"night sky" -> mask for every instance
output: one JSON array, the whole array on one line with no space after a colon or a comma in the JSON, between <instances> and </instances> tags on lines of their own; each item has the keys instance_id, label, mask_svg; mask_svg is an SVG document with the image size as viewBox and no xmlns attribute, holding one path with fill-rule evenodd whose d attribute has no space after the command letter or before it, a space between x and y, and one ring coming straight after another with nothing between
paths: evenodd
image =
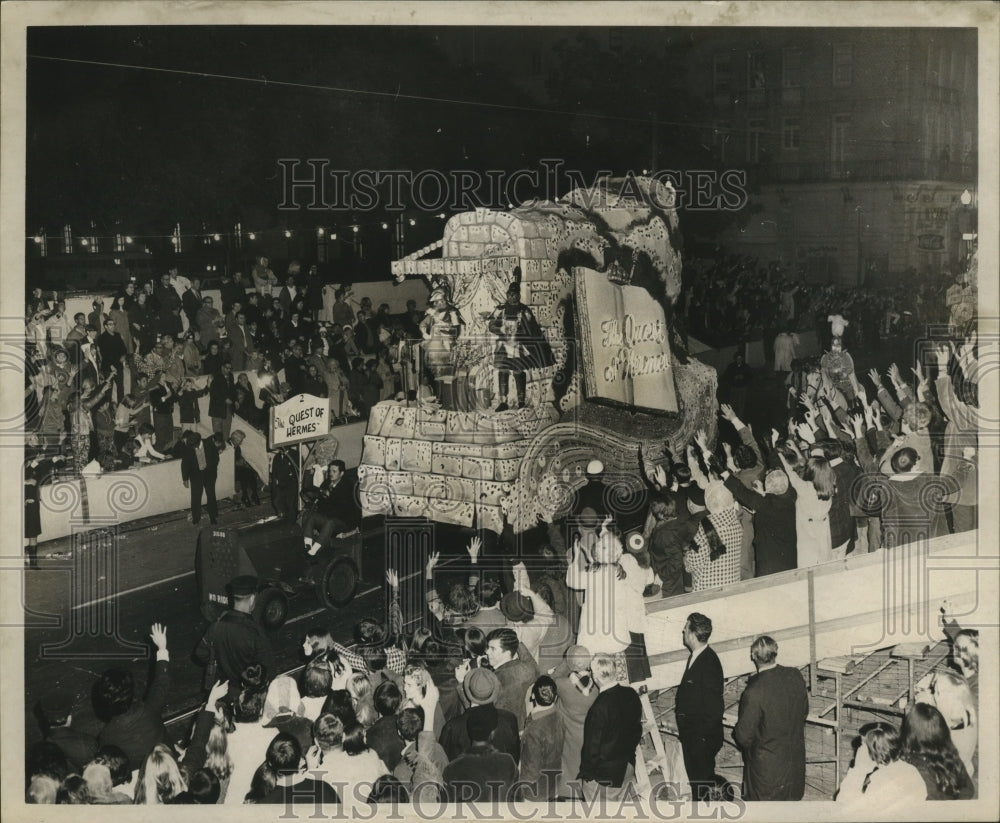
<instances>
[{"instance_id":1,"label":"night sky","mask_svg":"<svg viewBox=\"0 0 1000 823\"><path fill-rule=\"evenodd\" d=\"M592 59L595 52L581 29L546 29L551 70L545 79L551 113L294 87L279 82L529 107L540 105L514 86L505 68L479 59L474 66L457 63L460 53L443 49L433 28L377 27L47 27L28 30L27 231L95 221L99 233L120 220L129 232L162 232L178 221L267 226L290 217L275 210L281 199L278 158L326 158L342 169L535 169L540 157L560 157L572 168L589 173L598 168L634 168L646 158L649 130L605 119L583 129L574 113L643 119L670 104L662 79L664 51L653 56L630 42L613 61ZM254 78L250 81L46 60L50 57ZM506 29L512 59L517 59L520 30ZM626 90L620 77L632 77Z\"/></svg>"}]
</instances>

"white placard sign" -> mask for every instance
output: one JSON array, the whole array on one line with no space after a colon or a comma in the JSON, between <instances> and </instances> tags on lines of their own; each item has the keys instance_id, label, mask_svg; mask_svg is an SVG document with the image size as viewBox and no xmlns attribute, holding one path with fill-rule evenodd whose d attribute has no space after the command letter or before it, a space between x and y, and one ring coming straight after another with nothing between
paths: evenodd
<instances>
[{"instance_id":1,"label":"white placard sign","mask_svg":"<svg viewBox=\"0 0 1000 823\"><path fill-rule=\"evenodd\" d=\"M300 393L279 405L271 408L270 417L269 441L272 448L320 438L329 434L329 399Z\"/></svg>"}]
</instances>

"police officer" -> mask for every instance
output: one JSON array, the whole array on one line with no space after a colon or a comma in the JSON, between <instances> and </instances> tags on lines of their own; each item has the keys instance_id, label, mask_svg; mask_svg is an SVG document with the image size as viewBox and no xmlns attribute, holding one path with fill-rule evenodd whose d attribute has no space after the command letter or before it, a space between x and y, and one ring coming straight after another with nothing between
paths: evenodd
<instances>
[{"instance_id":1,"label":"police officer","mask_svg":"<svg viewBox=\"0 0 1000 823\"><path fill-rule=\"evenodd\" d=\"M276 663L273 647L263 628L252 615L258 589L258 579L251 575L242 575L232 580L229 586L233 604L232 608L223 613L209 628L197 647L194 654L196 661L203 665L210 664L213 659L217 665L216 679L229 682L231 694L239 688L242 673L248 665L259 664L265 668L265 676L270 680L276 673Z\"/></svg>"}]
</instances>

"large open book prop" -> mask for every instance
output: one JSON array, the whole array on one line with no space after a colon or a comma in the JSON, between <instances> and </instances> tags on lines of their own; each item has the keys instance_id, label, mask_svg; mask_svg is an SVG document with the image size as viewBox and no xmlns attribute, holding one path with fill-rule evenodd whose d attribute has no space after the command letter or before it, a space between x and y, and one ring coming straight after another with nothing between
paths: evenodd
<instances>
[{"instance_id":1,"label":"large open book prop","mask_svg":"<svg viewBox=\"0 0 1000 823\"><path fill-rule=\"evenodd\" d=\"M575 268L575 285L582 352L585 396L589 400L603 401L649 412L677 413L678 405L669 345L669 331L662 306L642 287L611 283L606 275L587 268Z\"/></svg>"}]
</instances>

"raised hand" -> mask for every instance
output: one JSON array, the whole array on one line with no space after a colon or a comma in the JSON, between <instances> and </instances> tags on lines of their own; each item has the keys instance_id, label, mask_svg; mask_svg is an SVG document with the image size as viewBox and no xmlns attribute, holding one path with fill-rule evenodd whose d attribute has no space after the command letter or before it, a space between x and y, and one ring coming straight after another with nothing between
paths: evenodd
<instances>
[{"instance_id":1,"label":"raised hand","mask_svg":"<svg viewBox=\"0 0 1000 823\"><path fill-rule=\"evenodd\" d=\"M399 589L399 582L397 570L391 568L386 570L386 579L389 586L393 589Z\"/></svg>"},{"instance_id":2,"label":"raised hand","mask_svg":"<svg viewBox=\"0 0 1000 823\"><path fill-rule=\"evenodd\" d=\"M815 434L812 428L807 423L802 423L797 426L797 432L801 438L803 440L810 444L815 443Z\"/></svg>"},{"instance_id":3,"label":"raised hand","mask_svg":"<svg viewBox=\"0 0 1000 823\"><path fill-rule=\"evenodd\" d=\"M476 563L482 547L482 539L478 536L473 536L470 540L467 550L473 563Z\"/></svg>"},{"instance_id":4,"label":"raised hand","mask_svg":"<svg viewBox=\"0 0 1000 823\"><path fill-rule=\"evenodd\" d=\"M947 344L943 344L935 347L935 352L939 373L942 374L946 372L951 356L951 349Z\"/></svg>"},{"instance_id":5,"label":"raised hand","mask_svg":"<svg viewBox=\"0 0 1000 823\"><path fill-rule=\"evenodd\" d=\"M668 483L666 472L663 466L658 465L654 467L653 477L654 483L660 488L666 487Z\"/></svg>"},{"instance_id":6,"label":"raised hand","mask_svg":"<svg viewBox=\"0 0 1000 823\"><path fill-rule=\"evenodd\" d=\"M434 568L439 561L440 557L440 551L436 552L433 552L428 558L425 569L426 574L430 576Z\"/></svg>"},{"instance_id":7,"label":"raised hand","mask_svg":"<svg viewBox=\"0 0 1000 823\"><path fill-rule=\"evenodd\" d=\"M465 660L454 669L455 678L459 684L463 683L464 679L471 669L471 660Z\"/></svg>"},{"instance_id":8,"label":"raised hand","mask_svg":"<svg viewBox=\"0 0 1000 823\"><path fill-rule=\"evenodd\" d=\"M154 644L159 651L165 651L167 648L166 626L158 623L154 623L151 628L150 635Z\"/></svg>"},{"instance_id":9,"label":"raised hand","mask_svg":"<svg viewBox=\"0 0 1000 823\"><path fill-rule=\"evenodd\" d=\"M777 429L772 427L771 430L771 434L770 441L772 448L776 446L778 440L780 435Z\"/></svg>"},{"instance_id":10,"label":"raised hand","mask_svg":"<svg viewBox=\"0 0 1000 823\"><path fill-rule=\"evenodd\" d=\"M869 378L875 386L877 390L881 388L881 378L876 368L871 368L867 374Z\"/></svg>"},{"instance_id":11,"label":"raised hand","mask_svg":"<svg viewBox=\"0 0 1000 823\"><path fill-rule=\"evenodd\" d=\"M720 412L723 418L731 422L737 417L735 412L731 405L727 404L720 404Z\"/></svg>"},{"instance_id":12,"label":"raised hand","mask_svg":"<svg viewBox=\"0 0 1000 823\"><path fill-rule=\"evenodd\" d=\"M206 704L206 709L210 710L214 710L217 702L227 696L229 688L228 681L217 681L211 688Z\"/></svg>"},{"instance_id":13,"label":"raised hand","mask_svg":"<svg viewBox=\"0 0 1000 823\"><path fill-rule=\"evenodd\" d=\"M892 363L889 367L887 374L894 385L898 385L902 383L901 375L898 367L896 363Z\"/></svg>"},{"instance_id":14,"label":"raised hand","mask_svg":"<svg viewBox=\"0 0 1000 823\"><path fill-rule=\"evenodd\" d=\"M850 416L849 420L853 431L853 435L855 438L859 438L863 436L864 428L864 421L861 414L855 414ZM851 435L851 432L847 433Z\"/></svg>"}]
</instances>

